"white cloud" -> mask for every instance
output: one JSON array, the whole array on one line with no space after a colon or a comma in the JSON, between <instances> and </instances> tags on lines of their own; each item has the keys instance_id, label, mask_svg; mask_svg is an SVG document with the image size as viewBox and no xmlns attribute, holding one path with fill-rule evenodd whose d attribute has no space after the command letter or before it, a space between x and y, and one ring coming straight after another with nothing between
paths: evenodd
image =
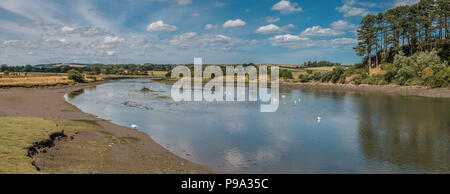
<instances>
[{"instance_id":1,"label":"white cloud","mask_svg":"<svg viewBox=\"0 0 450 194\"><path fill-rule=\"evenodd\" d=\"M51 49L58 48L68 47L70 46L75 47L75 45L71 45L70 42L63 38L61 39L47 39L41 42L41 43L40 47L45 48L53 48Z\"/></svg>"},{"instance_id":2,"label":"white cloud","mask_svg":"<svg viewBox=\"0 0 450 194\"><path fill-rule=\"evenodd\" d=\"M298 36L289 34L284 34L286 35L279 35L269 38L270 43L271 41L272 46L281 47L291 48L293 49L303 47L302 44L303 43L308 44L310 41L310 39L308 38Z\"/></svg>"},{"instance_id":3,"label":"white cloud","mask_svg":"<svg viewBox=\"0 0 450 194\"><path fill-rule=\"evenodd\" d=\"M279 47L289 48L293 49L306 48L316 47L325 48L351 48L358 43L356 39L348 38L339 38L328 40L312 40L306 37L297 36L297 35L286 34L284 35L278 35L270 38L269 41L270 41L272 46Z\"/></svg>"},{"instance_id":4,"label":"white cloud","mask_svg":"<svg viewBox=\"0 0 450 194\"><path fill-rule=\"evenodd\" d=\"M278 26L273 24L269 24L269 25L259 27L256 31L256 33L263 34L274 34L283 32L283 29Z\"/></svg>"},{"instance_id":5,"label":"white cloud","mask_svg":"<svg viewBox=\"0 0 450 194\"><path fill-rule=\"evenodd\" d=\"M300 12L304 10L300 7L299 7L297 3L292 3L288 0L281 0L281 1L275 4L271 9L273 10L280 11L280 13L285 14L293 13L296 12Z\"/></svg>"},{"instance_id":6,"label":"white cloud","mask_svg":"<svg viewBox=\"0 0 450 194\"><path fill-rule=\"evenodd\" d=\"M125 43L125 40L126 39L115 36L106 36L101 40L93 43L92 46L94 48L100 48L104 49L107 48L111 48L119 46L121 44Z\"/></svg>"},{"instance_id":7,"label":"white cloud","mask_svg":"<svg viewBox=\"0 0 450 194\"><path fill-rule=\"evenodd\" d=\"M216 25L210 24L206 24L204 28L205 30L209 30L216 29L219 27Z\"/></svg>"},{"instance_id":8,"label":"white cloud","mask_svg":"<svg viewBox=\"0 0 450 194\"><path fill-rule=\"evenodd\" d=\"M103 39L103 43L107 44L111 44L123 42L124 40L123 38L115 37L108 36Z\"/></svg>"},{"instance_id":9,"label":"white cloud","mask_svg":"<svg viewBox=\"0 0 450 194\"><path fill-rule=\"evenodd\" d=\"M63 26L59 31L59 35L69 35L78 34L83 37L88 37L103 36L111 33L99 28L87 27L77 27Z\"/></svg>"},{"instance_id":10,"label":"white cloud","mask_svg":"<svg viewBox=\"0 0 450 194\"><path fill-rule=\"evenodd\" d=\"M147 27L147 31L152 32L172 32L177 30L177 27L172 25L166 24L161 20L154 22L148 25Z\"/></svg>"},{"instance_id":11,"label":"white cloud","mask_svg":"<svg viewBox=\"0 0 450 194\"><path fill-rule=\"evenodd\" d=\"M177 0L177 4L180 5L185 5L192 4L192 0Z\"/></svg>"},{"instance_id":12,"label":"white cloud","mask_svg":"<svg viewBox=\"0 0 450 194\"><path fill-rule=\"evenodd\" d=\"M114 55L115 54L117 53L114 51L105 51L106 54L110 56Z\"/></svg>"},{"instance_id":13,"label":"white cloud","mask_svg":"<svg viewBox=\"0 0 450 194\"><path fill-rule=\"evenodd\" d=\"M265 18L266 20L266 22L271 23L275 23L279 21L281 19L277 17L277 18L270 16L269 16Z\"/></svg>"},{"instance_id":14,"label":"white cloud","mask_svg":"<svg viewBox=\"0 0 450 194\"><path fill-rule=\"evenodd\" d=\"M355 45L357 44L357 40L352 38L337 38L330 41L330 42L332 46L336 46L349 45Z\"/></svg>"},{"instance_id":15,"label":"white cloud","mask_svg":"<svg viewBox=\"0 0 450 194\"><path fill-rule=\"evenodd\" d=\"M75 28L67 26L65 26L61 28L60 32L64 34L67 33L71 33L75 31Z\"/></svg>"},{"instance_id":16,"label":"white cloud","mask_svg":"<svg viewBox=\"0 0 450 194\"><path fill-rule=\"evenodd\" d=\"M289 24L287 25L282 27L282 29L286 30L297 27L293 24Z\"/></svg>"},{"instance_id":17,"label":"white cloud","mask_svg":"<svg viewBox=\"0 0 450 194\"><path fill-rule=\"evenodd\" d=\"M102 36L105 35L110 34L112 33L103 30L99 28L87 27L82 27L77 29L81 36L88 37Z\"/></svg>"},{"instance_id":18,"label":"white cloud","mask_svg":"<svg viewBox=\"0 0 450 194\"><path fill-rule=\"evenodd\" d=\"M395 0L394 3L394 7L402 6L407 5L412 5L417 3L421 1L419 0Z\"/></svg>"},{"instance_id":19,"label":"white cloud","mask_svg":"<svg viewBox=\"0 0 450 194\"><path fill-rule=\"evenodd\" d=\"M233 50L238 50L249 46L254 45L258 42L254 40L247 40L235 38L219 34L217 35L206 35L200 36L194 32L188 32L183 34L174 36L171 40L169 40L170 45L174 46L181 49L190 48L194 47L197 48L204 48L216 50L226 50L224 51Z\"/></svg>"},{"instance_id":20,"label":"white cloud","mask_svg":"<svg viewBox=\"0 0 450 194\"><path fill-rule=\"evenodd\" d=\"M312 26L314 27L308 28L301 33L302 36L312 36L310 37L317 36L335 36L344 35L345 33L341 31L336 30L329 28L322 28L319 26Z\"/></svg>"},{"instance_id":21,"label":"white cloud","mask_svg":"<svg viewBox=\"0 0 450 194\"><path fill-rule=\"evenodd\" d=\"M240 19L235 19L237 20L230 20L226 21L223 25L223 28L237 28L242 27L246 25L246 22L245 22Z\"/></svg>"},{"instance_id":22,"label":"white cloud","mask_svg":"<svg viewBox=\"0 0 450 194\"><path fill-rule=\"evenodd\" d=\"M189 32L176 36L174 36L169 42L173 45L181 47L186 47L193 46L191 40L197 36L197 33L193 32Z\"/></svg>"},{"instance_id":23,"label":"white cloud","mask_svg":"<svg viewBox=\"0 0 450 194\"><path fill-rule=\"evenodd\" d=\"M354 30L358 28L358 26L354 24L351 24L344 20L339 20L334 22L330 25L332 29L339 30Z\"/></svg>"},{"instance_id":24,"label":"white cloud","mask_svg":"<svg viewBox=\"0 0 450 194\"><path fill-rule=\"evenodd\" d=\"M222 7L226 4L225 3L217 1L215 3L216 8L217 7Z\"/></svg>"},{"instance_id":25,"label":"white cloud","mask_svg":"<svg viewBox=\"0 0 450 194\"><path fill-rule=\"evenodd\" d=\"M335 9L339 12L344 14L344 17L350 17L354 16L363 17L371 13L373 13L366 8L364 8L356 7L355 4L356 4L356 0L343 0L344 4L340 7L338 7Z\"/></svg>"},{"instance_id":26,"label":"white cloud","mask_svg":"<svg viewBox=\"0 0 450 194\"><path fill-rule=\"evenodd\" d=\"M7 40L3 41L3 46L8 47L18 48L25 49L29 49L36 48L38 47L34 44L28 41L24 40Z\"/></svg>"}]
</instances>

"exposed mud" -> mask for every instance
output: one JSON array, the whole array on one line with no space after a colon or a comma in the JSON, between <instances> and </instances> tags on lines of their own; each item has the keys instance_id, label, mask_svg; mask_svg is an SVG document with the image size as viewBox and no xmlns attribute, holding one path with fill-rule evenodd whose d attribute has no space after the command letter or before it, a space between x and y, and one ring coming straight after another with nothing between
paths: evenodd
<instances>
[{"instance_id":1,"label":"exposed mud","mask_svg":"<svg viewBox=\"0 0 450 194\"><path fill-rule=\"evenodd\" d=\"M47 153L48 150L55 146L57 142L62 141L67 141L68 137L65 133L64 135L64 129L60 132L54 133L49 136L49 139L38 142L33 142L33 146L29 147L27 152L27 156L33 159L32 163L31 163L36 169L36 170L40 171L42 169L36 164L34 155L41 153ZM73 139L73 136L71 136L70 139Z\"/></svg>"}]
</instances>

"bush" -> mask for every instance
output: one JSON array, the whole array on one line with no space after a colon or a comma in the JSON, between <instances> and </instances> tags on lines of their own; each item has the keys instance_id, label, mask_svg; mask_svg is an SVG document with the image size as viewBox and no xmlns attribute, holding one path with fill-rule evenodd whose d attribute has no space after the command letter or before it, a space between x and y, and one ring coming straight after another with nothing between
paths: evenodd
<instances>
[{"instance_id":1,"label":"bush","mask_svg":"<svg viewBox=\"0 0 450 194\"><path fill-rule=\"evenodd\" d=\"M450 78L450 67L448 67L442 70L437 73L432 77L430 79L429 85L432 87L447 87L449 86Z\"/></svg>"},{"instance_id":2,"label":"bush","mask_svg":"<svg viewBox=\"0 0 450 194\"><path fill-rule=\"evenodd\" d=\"M287 70L280 70L279 72L279 76L280 78L289 79L293 79L293 75L291 71Z\"/></svg>"},{"instance_id":3,"label":"bush","mask_svg":"<svg viewBox=\"0 0 450 194\"><path fill-rule=\"evenodd\" d=\"M330 78L333 83L337 83L342 77L340 76L344 74L345 70L343 67L339 66L337 66L331 73L331 78ZM343 77L345 83L345 76L344 78Z\"/></svg>"},{"instance_id":4,"label":"bush","mask_svg":"<svg viewBox=\"0 0 450 194\"><path fill-rule=\"evenodd\" d=\"M300 77L300 82L304 83L309 81L310 79L309 80L309 75L307 74L302 74L304 75L300 75L299 79Z\"/></svg>"},{"instance_id":5,"label":"bush","mask_svg":"<svg viewBox=\"0 0 450 194\"><path fill-rule=\"evenodd\" d=\"M166 73L165 76L166 78L170 78L172 74L172 71L170 71Z\"/></svg>"},{"instance_id":6,"label":"bush","mask_svg":"<svg viewBox=\"0 0 450 194\"><path fill-rule=\"evenodd\" d=\"M319 81L322 79L322 73L320 72L314 72L316 73L312 74L312 80Z\"/></svg>"},{"instance_id":7,"label":"bush","mask_svg":"<svg viewBox=\"0 0 450 194\"><path fill-rule=\"evenodd\" d=\"M66 73L68 73L68 79L72 80L76 82L80 82L78 83L84 82L84 75L78 71L73 69L71 70L70 70Z\"/></svg>"},{"instance_id":8,"label":"bush","mask_svg":"<svg viewBox=\"0 0 450 194\"><path fill-rule=\"evenodd\" d=\"M387 71L387 73L383 75L384 77L384 81L385 79L386 83L390 83L394 80L395 76L395 73L392 71Z\"/></svg>"},{"instance_id":9,"label":"bush","mask_svg":"<svg viewBox=\"0 0 450 194\"><path fill-rule=\"evenodd\" d=\"M436 51L432 51L430 52L419 52L409 57L405 56L402 51L394 57L393 68L393 72L395 72L395 79L402 85L416 85L427 84L427 79L431 77L434 72L439 72L447 67L447 61L442 62Z\"/></svg>"},{"instance_id":10,"label":"bush","mask_svg":"<svg viewBox=\"0 0 450 194\"><path fill-rule=\"evenodd\" d=\"M370 76L364 81L362 82L370 85L385 85L387 83L385 79L385 76L383 75L372 75L374 76Z\"/></svg>"},{"instance_id":11,"label":"bush","mask_svg":"<svg viewBox=\"0 0 450 194\"><path fill-rule=\"evenodd\" d=\"M393 71L393 64L389 63L383 63L384 64L381 64L380 68L382 69L380 70L389 71Z\"/></svg>"},{"instance_id":12,"label":"bush","mask_svg":"<svg viewBox=\"0 0 450 194\"><path fill-rule=\"evenodd\" d=\"M353 84L358 85L362 84L363 79L361 75L359 75L355 76L355 78L353 80Z\"/></svg>"}]
</instances>

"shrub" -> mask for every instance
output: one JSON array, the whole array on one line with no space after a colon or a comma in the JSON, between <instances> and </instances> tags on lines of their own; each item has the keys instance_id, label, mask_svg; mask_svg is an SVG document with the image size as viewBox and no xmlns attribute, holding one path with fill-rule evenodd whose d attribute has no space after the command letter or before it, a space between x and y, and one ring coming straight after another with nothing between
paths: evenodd
<instances>
[{"instance_id":1,"label":"shrub","mask_svg":"<svg viewBox=\"0 0 450 194\"><path fill-rule=\"evenodd\" d=\"M321 82L322 81L323 82L329 82L331 80L332 76L332 72L326 72L322 74Z\"/></svg>"},{"instance_id":2,"label":"shrub","mask_svg":"<svg viewBox=\"0 0 450 194\"><path fill-rule=\"evenodd\" d=\"M393 64L389 63L383 63L384 64L381 64L380 68L382 69L380 70L389 71L393 71Z\"/></svg>"},{"instance_id":3,"label":"shrub","mask_svg":"<svg viewBox=\"0 0 450 194\"><path fill-rule=\"evenodd\" d=\"M172 71L170 71L166 73L165 76L166 78L170 78L172 74Z\"/></svg>"},{"instance_id":4,"label":"shrub","mask_svg":"<svg viewBox=\"0 0 450 194\"><path fill-rule=\"evenodd\" d=\"M309 80L309 75L307 74L302 74L304 75L300 75L299 79L300 77L300 82L304 83L309 81L310 79Z\"/></svg>"},{"instance_id":5,"label":"shrub","mask_svg":"<svg viewBox=\"0 0 450 194\"><path fill-rule=\"evenodd\" d=\"M312 80L319 81L322 79L322 73L320 72L314 72L316 73L312 74Z\"/></svg>"},{"instance_id":6,"label":"shrub","mask_svg":"<svg viewBox=\"0 0 450 194\"><path fill-rule=\"evenodd\" d=\"M430 78L430 80L429 85L432 87L447 87L449 86L450 78L450 67L447 67L440 71Z\"/></svg>"},{"instance_id":7,"label":"shrub","mask_svg":"<svg viewBox=\"0 0 450 194\"><path fill-rule=\"evenodd\" d=\"M401 85L413 85L427 83L427 79L431 77L434 72L438 72L446 68L447 61L442 62L436 51L432 51L430 52L419 52L409 57L405 56L402 51L394 57L393 68L394 73L395 71L395 79L398 80Z\"/></svg>"},{"instance_id":8,"label":"shrub","mask_svg":"<svg viewBox=\"0 0 450 194\"><path fill-rule=\"evenodd\" d=\"M363 79L361 75L359 75L355 76L355 78L353 80L353 84L358 85L360 85L362 83Z\"/></svg>"},{"instance_id":9,"label":"shrub","mask_svg":"<svg viewBox=\"0 0 450 194\"><path fill-rule=\"evenodd\" d=\"M339 66L337 66L331 73L331 78L330 78L333 83L337 83L341 78L341 75L343 75L345 71L343 67ZM344 78L344 83L345 81L345 76Z\"/></svg>"},{"instance_id":10,"label":"shrub","mask_svg":"<svg viewBox=\"0 0 450 194\"><path fill-rule=\"evenodd\" d=\"M385 79L385 76L383 75L372 75L374 76L369 76L365 81L365 83L372 85L383 85L387 83Z\"/></svg>"},{"instance_id":11,"label":"shrub","mask_svg":"<svg viewBox=\"0 0 450 194\"><path fill-rule=\"evenodd\" d=\"M78 71L73 69L71 70L70 70L66 73L68 73L68 79L72 80L76 82L84 82L84 75Z\"/></svg>"},{"instance_id":12,"label":"shrub","mask_svg":"<svg viewBox=\"0 0 450 194\"><path fill-rule=\"evenodd\" d=\"M289 79L293 79L293 75L291 71L287 70L280 70L279 72L279 76L280 78Z\"/></svg>"},{"instance_id":13,"label":"shrub","mask_svg":"<svg viewBox=\"0 0 450 194\"><path fill-rule=\"evenodd\" d=\"M385 74L384 75L384 80L387 82L385 83L390 83L394 80L395 76L395 73L393 71L389 71Z\"/></svg>"}]
</instances>

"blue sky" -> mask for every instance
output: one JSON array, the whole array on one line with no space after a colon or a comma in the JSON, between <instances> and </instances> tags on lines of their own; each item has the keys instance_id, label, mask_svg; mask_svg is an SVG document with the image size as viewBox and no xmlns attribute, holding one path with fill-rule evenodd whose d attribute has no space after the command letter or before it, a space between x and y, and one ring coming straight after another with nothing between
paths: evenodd
<instances>
[{"instance_id":1,"label":"blue sky","mask_svg":"<svg viewBox=\"0 0 450 194\"><path fill-rule=\"evenodd\" d=\"M228 64L233 63L260 63L299 64L309 60L329 60L349 64L361 61L352 49L356 43L355 32L363 16L380 12L396 6L415 3L419 0L386 0L380 1L366 0L204 0L0 0L0 63L15 65L63 62L96 63L192 63L194 57L203 57L204 63Z\"/></svg>"}]
</instances>

